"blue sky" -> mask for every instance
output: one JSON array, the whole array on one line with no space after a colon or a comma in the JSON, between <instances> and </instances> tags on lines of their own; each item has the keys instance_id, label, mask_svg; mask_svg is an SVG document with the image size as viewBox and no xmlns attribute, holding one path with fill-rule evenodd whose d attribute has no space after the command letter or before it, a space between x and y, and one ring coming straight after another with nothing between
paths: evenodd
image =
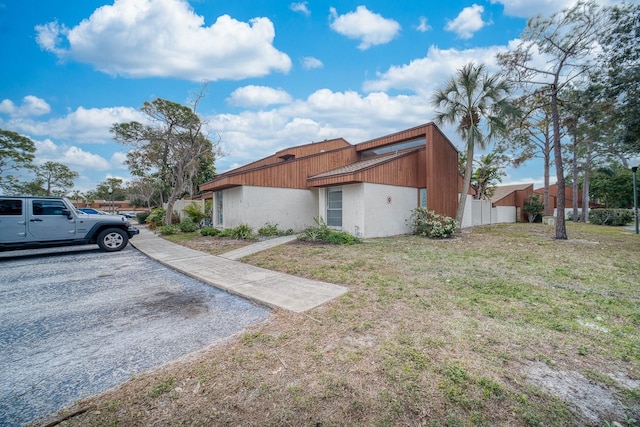
<instances>
[{"instance_id":1,"label":"blue sky","mask_svg":"<svg viewBox=\"0 0 640 427\"><path fill-rule=\"evenodd\" d=\"M283 148L341 136L353 144L432 121L435 113L428 99L459 68L470 61L486 63L490 71L497 70L495 55L517 40L530 16L552 13L572 4L574 0L405 1L371 0L243 1L181 0L0 0L0 58L0 128L26 135L37 144L37 162L54 161L63 163L80 174L75 189L86 192L108 177L130 178L124 162L126 148L114 142L109 130L113 123L143 120L139 110L143 103L159 97L185 104L208 82L206 94L197 111L207 121L212 140L218 139L226 155L215 163L219 173L274 153ZM517 169L507 169L503 184L530 182L541 187L543 171L539 162L531 161ZM459 148L463 148L452 127L442 129Z\"/></svg>"}]
</instances>

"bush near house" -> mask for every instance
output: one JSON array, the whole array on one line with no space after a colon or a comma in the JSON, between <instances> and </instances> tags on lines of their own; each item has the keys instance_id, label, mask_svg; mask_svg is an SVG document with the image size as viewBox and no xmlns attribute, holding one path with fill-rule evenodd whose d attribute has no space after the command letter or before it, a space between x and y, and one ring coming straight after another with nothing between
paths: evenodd
<instances>
[{"instance_id":1,"label":"bush near house","mask_svg":"<svg viewBox=\"0 0 640 427\"><path fill-rule=\"evenodd\" d=\"M409 221L414 235L440 239L445 238L450 238L455 234L457 227L457 222L452 218L438 214L423 207L418 207L412 211Z\"/></svg>"},{"instance_id":2,"label":"bush near house","mask_svg":"<svg viewBox=\"0 0 640 427\"><path fill-rule=\"evenodd\" d=\"M200 234L203 236L216 236L220 234L221 232L222 231L214 227L204 227L200 230Z\"/></svg>"},{"instance_id":3,"label":"bush near house","mask_svg":"<svg viewBox=\"0 0 640 427\"><path fill-rule=\"evenodd\" d=\"M241 240L249 240L254 239L255 235L253 229L249 225L245 224L241 224L237 227L222 230L218 235L218 237L227 237L236 239Z\"/></svg>"},{"instance_id":4,"label":"bush near house","mask_svg":"<svg viewBox=\"0 0 640 427\"><path fill-rule=\"evenodd\" d=\"M258 229L258 235L265 237L285 236L294 234L293 229L283 230L278 229L278 224L266 223L264 226Z\"/></svg>"},{"instance_id":5,"label":"bush near house","mask_svg":"<svg viewBox=\"0 0 640 427\"><path fill-rule=\"evenodd\" d=\"M363 241L355 236L343 231L331 230L321 218L314 218L316 225L307 228L298 236L298 240L312 242L322 242L341 245L360 243Z\"/></svg>"},{"instance_id":6,"label":"bush near house","mask_svg":"<svg viewBox=\"0 0 640 427\"><path fill-rule=\"evenodd\" d=\"M634 218L633 211L628 209L591 209L589 212L589 221L593 224L600 225L623 226L631 222Z\"/></svg>"},{"instance_id":7,"label":"bush near house","mask_svg":"<svg viewBox=\"0 0 640 427\"><path fill-rule=\"evenodd\" d=\"M185 218L185 219L181 221L178 227L181 232L195 232L198 228L196 224L192 218Z\"/></svg>"}]
</instances>

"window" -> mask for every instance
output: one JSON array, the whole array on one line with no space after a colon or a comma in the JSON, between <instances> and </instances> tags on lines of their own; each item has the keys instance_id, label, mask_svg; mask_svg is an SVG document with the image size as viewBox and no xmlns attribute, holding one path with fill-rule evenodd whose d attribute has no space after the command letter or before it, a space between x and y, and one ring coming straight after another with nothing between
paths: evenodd
<instances>
[{"instance_id":1,"label":"window","mask_svg":"<svg viewBox=\"0 0 640 427\"><path fill-rule=\"evenodd\" d=\"M220 191L215 193L216 201L216 225L222 226L223 224L223 193L224 192Z\"/></svg>"},{"instance_id":2,"label":"window","mask_svg":"<svg viewBox=\"0 0 640 427\"><path fill-rule=\"evenodd\" d=\"M362 159L382 154L400 151L407 149L426 145L426 136L422 136L411 140L409 140L398 143L375 148L364 151L360 154Z\"/></svg>"},{"instance_id":3,"label":"window","mask_svg":"<svg viewBox=\"0 0 640 427\"><path fill-rule=\"evenodd\" d=\"M327 226L342 227L342 187L333 187L327 189Z\"/></svg>"},{"instance_id":4,"label":"window","mask_svg":"<svg viewBox=\"0 0 640 427\"><path fill-rule=\"evenodd\" d=\"M17 199L15 200L0 200L0 216L18 216L22 215L22 200Z\"/></svg>"},{"instance_id":5,"label":"window","mask_svg":"<svg viewBox=\"0 0 640 427\"><path fill-rule=\"evenodd\" d=\"M420 202L419 206L422 207L427 207L427 189L425 188L421 188L419 191Z\"/></svg>"},{"instance_id":6,"label":"window","mask_svg":"<svg viewBox=\"0 0 640 427\"><path fill-rule=\"evenodd\" d=\"M34 200L32 204L33 215L62 215L64 209L67 209L66 205L62 201L54 200Z\"/></svg>"}]
</instances>

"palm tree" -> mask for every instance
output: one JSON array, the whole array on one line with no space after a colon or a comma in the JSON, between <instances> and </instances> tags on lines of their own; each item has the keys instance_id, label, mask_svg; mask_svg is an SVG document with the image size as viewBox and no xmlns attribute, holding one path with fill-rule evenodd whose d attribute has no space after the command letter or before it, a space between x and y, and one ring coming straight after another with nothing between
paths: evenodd
<instances>
[{"instance_id":1,"label":"palm tree","mask_svg":"<svg viewBox=\"0 0 640 427\"><path fill-rule=\"evenodd\" d=\"M432 98L432 103L437 110L435 121L439 124L458 124L457 132L466 143L466 158L463 184L456 214L456 219L459 228L462 224L466 198L472 175L474 152L476 146L483 150L487 147L489 141L505 129L503 118L514 110L508 98L510 87L498 74L488 75L483 64L477 65L473 63L469 63L457 71L454 77L450 78L445 87L435 92Z\"/></svg>"}]
</instances>

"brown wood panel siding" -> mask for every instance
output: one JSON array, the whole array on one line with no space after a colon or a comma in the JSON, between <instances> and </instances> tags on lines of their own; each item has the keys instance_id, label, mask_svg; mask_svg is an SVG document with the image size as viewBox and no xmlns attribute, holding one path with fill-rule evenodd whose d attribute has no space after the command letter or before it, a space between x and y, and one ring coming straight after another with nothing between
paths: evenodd
<instances>
[{"instance_id":1,"label":"brown wood panel siding","mask_svg":"<svg viewBox=\"0 0 640 427\"><path fill-rule=\"evenodd\" d=\"M325 152L343 148L354 147L341 137L336 139L326 140L289 148L279 151L272 155L248 164L226 172L220 175L239 173L266 166L283 163L290 160L283 160L281 157L291 153L295 158L299 158L311 155L316 155L320 153L324 150Z\"/></svg>"},{"instance_id":2,"label":"brown wood panel siding","mask_svg":"<svg viewBox=\"0 0 640 427\"><path fill-rule=\"evenodd\" d=\"M406 130L386 136L363 142L356 145L356 150L359 152L399 142L416 138L426 134L428 129L434 125L431 122L430 123Z\"/></svg>"},{"instance_id":3,"label":"brown wood panel siding","mask_svg":"<svg viewBox=\"0 0 640 427\"><path fill-rule=\"evenodd\" d=\"M244 171L233 170L217 177L213 180L201 186L201 191L217 191L221 189L239 185L246 185L268 187L295 188L307 188L307 177L358 161L357 155L353 146L343 148L287 161L255 168Z\"/></svg>"},{"instance_id":4,"label":"brown wood panel siding","mask_svg":"<svg viewBox=\"0 0 640 427\"><path fill-rule=\"evenodd\" d=\"M453 145L435 125L429 125L427 131L426 176L427 198L427 207L437 213L451 217L455 217L458 200L459 177L458 164L458 152Z\"/></svg>"},{"instance_id":5,"label":"brown wood panel siding","mask_svg":"<svg viewBox=\"0 0 640 427\"><path fill-rule=\"evenodd\" d=\"M399 157L384 163L373 166L369 168L353 172L321 178L317 178L309 181L309 187L322 187L336 185L344 185L348 183L362 182L420 188L419 159L424 157L425 150L419 150L407 155Z\"/></svg>"}]
</instances>

